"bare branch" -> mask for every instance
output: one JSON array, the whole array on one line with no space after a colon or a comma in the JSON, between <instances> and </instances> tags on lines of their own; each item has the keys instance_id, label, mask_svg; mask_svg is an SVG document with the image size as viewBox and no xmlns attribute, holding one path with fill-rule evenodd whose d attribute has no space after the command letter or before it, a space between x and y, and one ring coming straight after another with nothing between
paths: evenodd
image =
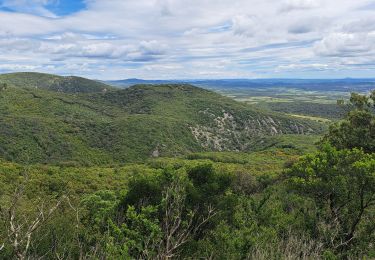
<instances>
[{"instance_id":1,"label":"bare branch","mask_svg":"<svg viewBox=\"0 0 375 260\"><path fill-rule=\"evenodd\" d=\"M59 208L61 204L67 197L65 196L60 197L50 208L46 208L44 201L40 201L36 207L36 215L33 219L27 214L20 214L19 210L20 208L20 200L22 199L28 179L27 174L24 181L15 190L14 194L12 195L10 205L7 209L1 208L3 218L7 224L7 234L8 240L13 249L15 256L19 259L26 259L35 231L48 221L54 212ZM0 250L3 249L4 245L3 243Z\"/></svg>"},{"instance_id":2,"label":"bare branch","mask_svg":"<svg viewBox=\"0 0 375 260\"><path fill-rule=\"evenodd\" d=\"M207 223L216 213L212 206L208 206L207 215L202 218L198 218L197 210L187 213L187 209L185 208L186 192L185 187L180 180L176 180L163 192L164 212L164 216L162 224L163 238L159 243L158 250L157 259L168 259L178 256L178 250L185 244L201 229L203 225Z\"/></svg>"}]
</instances>

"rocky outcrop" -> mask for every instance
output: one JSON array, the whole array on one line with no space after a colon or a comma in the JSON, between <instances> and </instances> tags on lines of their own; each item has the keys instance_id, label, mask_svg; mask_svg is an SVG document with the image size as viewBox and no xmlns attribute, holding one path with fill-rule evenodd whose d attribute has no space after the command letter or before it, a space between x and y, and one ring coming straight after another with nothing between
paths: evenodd
<instances>
[{"instance_id":1,"label":"rocky outcrop","mask_svg":"<svg viewBox=\"0 0 375 260\"><path fill-rule=\"evenodd\" d=\"M208 108L198 112L205 117L205 123L192 126L189 127L194 138L204 148L217 151L241 151L248 150L252 140L257 137L266 136L270 136L286 134L304 134L313 133L313 130L307 125L286 119L274 118L270 116L263 116L260 114L255 116L251 115L242 115L241 117L229 111L222 110L220 113L216 114Z\"/></svg>"}]
</instances>

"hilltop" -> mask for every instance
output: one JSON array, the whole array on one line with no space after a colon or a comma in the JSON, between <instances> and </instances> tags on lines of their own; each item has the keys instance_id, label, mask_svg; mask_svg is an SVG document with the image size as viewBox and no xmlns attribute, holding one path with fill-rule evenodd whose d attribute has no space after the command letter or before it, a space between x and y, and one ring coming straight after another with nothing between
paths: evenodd
<instances>
[{"instance_id":1,"label":"hilltop","mask_svg":"<svg viewBox=\"0 0 375 260\"><path fill-rule=\"evenodd\" d=\"M100 82L80 77L72 76L68 76L66 77L48 74L31 72L20 72L14 73L4 74L0 75L0 83L4 83L15 86L19 87L23 87L43 89L52 91L68 93L85 93L100 92L109 90L114 88L110 86Z\"/></svg>"},{"instance_id":2,"label":"hilltop","mask_svg":"<svg viewBox=\"0 0 375 260\"><path fill-rule=\"evenodd\" d=\"M145 85L138 85L125 89L111 89L111 91L97 91L87 90L85 85L70 85L70 90L77 89L81 91L56 91L55 76L42 74L40 79L34 79L35 87L31 88L20 85L25 78L17 79L16 74L12 74L12 85L4 90L0 91L0 157L17 162L87 164L119 163L139 161L152 157L184 155L191 152L214 151L252 151L277 144L278 137L289 135L313 135L321 133L326 125L313 121L285 116L280 113L266 112L235 101L211 91L185 84ZM9 77L9 75L1 75L0 80ZM93 82L85 79L78 82ZM40 86L37 82L43 82Z\"/></svg>"}]
</instances>

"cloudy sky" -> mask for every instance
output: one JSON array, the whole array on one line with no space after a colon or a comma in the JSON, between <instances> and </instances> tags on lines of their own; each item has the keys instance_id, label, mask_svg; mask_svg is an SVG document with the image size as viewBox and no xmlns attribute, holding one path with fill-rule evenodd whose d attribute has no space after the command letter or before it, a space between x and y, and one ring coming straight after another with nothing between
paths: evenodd
<instances>
[{"instance_id":1,"label":"cloudy sky","mask_svg":"<svg viewBox=\"0 0 375 260\"><path fill-rule=\"evenodd\" d=\"M375 0L0 0L0 73L19 71L35 71L68 75L77 75L100 79L144 78L149 79L228 78L272 78L276 77L303 78L375 77Z\"/></svg>"}]
</instances>

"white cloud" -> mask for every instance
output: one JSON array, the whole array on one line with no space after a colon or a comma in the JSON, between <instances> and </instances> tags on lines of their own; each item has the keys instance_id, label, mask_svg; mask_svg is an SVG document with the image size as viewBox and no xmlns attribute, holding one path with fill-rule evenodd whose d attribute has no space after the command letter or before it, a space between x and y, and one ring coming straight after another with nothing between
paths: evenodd
<instances>
[{"instance_id":1,"label":"white cloud","mask_svg":"<svg viewBox=\"0 0 375 260\"><path fill-rule=\"evenodd\" d=\"M322 40L315 44L314 48L315 52L319 55L325 56L346 57L354 57L364 55L369 55L375 51L375 31L370 33L357 33L359 34L351 33L333 33L323 38Z\"/></svg>"},{"instance_id":2,"label":"white cloud","mask_svg":"<svg viewBox=\"0 0 375 260\"><path fill-rule=\"evenodd\" d=\"M26 71L30 71L35 70L41 67L35 65L19 64L0 64L0 70L7 70L14 71L12 70L20 71L18 70Z\"/></svg>"},{"instance_id":3,"label":"white cloud","mask_svg":"<svg viewBox=\"0 0 375 260\"><path fill-rule=\"evenodd\" d=\"M260 22L261 22L256 16L236 15L232 20L232 24L233 32L237 35L243 35L248 37L252 37L256 35L259 31L260 27Z\"/></svg>"},{"instance_id":4,"label":"white cloud","mask_svg":"<svg viewBox=\"0 0 375 260\"><path fill-rule=\"evenodd\" d=\"M320 3L320 0L285 0L281 8L281 11L286 12L297 10L313 9L319 7Z\"/></svg>"},{"instance_id":5,"label":"white cloud","mask_svg":"<svg viewBox=\"0 0 375 260\"><path fill-rule=\"evenodd\" d=\"M166 52L167 46L166 44L161 44L157 41L156 40L152 40L150 41L141 41L139 45L141 51L145 54L156 55L160 55Z\"/></svg>"},{"instance_id":6,"label":"white cloud","mask_svg":"<svg viewBox=\"0 0 375 260\"><path fill-rule=\"evenodd\" d=\"M24 38L4 37L5 38L0 38L0 49L1 49L5 51L20 52L26 52L39 48L40 44L39 42L35 41L31 41L28 39Z\"/></svg>"},{"instance_id":7,"label":"white cloud","mask_svg":"<svg viewBox=\"0 0 375 260\"><path fill-rule=\"evenodd\" d=\"M303 69L304 70L325 70L329 68L329 65L327 64L321 64L314 63L310 64L293 64L281 65L277 67L277 70L289 70L291 71Z\"/></svg>"},{"instance_id":8,"label":"white cloud","mask_svg":"<svg viewBox=\"0 0 375 260\"><path fill-rule=\"evenodd\" d=\"M39 69L48 68L57 73L79 72L80 67L83 75L93 75L104 78L141 76L145 78L156 77L195 77L199 75L210 77L262 76L266 75L277 76L273 72L288 69L316 72L319 64L329 64L329 68L341 69L349 63L352 69L355 62L363 64L364 59L374 53L375 10L362 8L372 2L368 0L340 0L339 4L334 0L192 0L188 2L181 0L86 0L87 8L76 13L62 17L56 17L46 9L46 5L51 4L49 0L4 0L3 6L13 9L13 13L0 11L0 62L8 62L12 59L24 58L22 66L33 66ZM83 64L73 69L70 64Z\"/></svg>"},{"instance_id":9,"label":"white cloud","mask_svg":"<svg viewBox=\"0 0 375 260\"><path fill-rule=\"evenodd\" d=\"M360 19L355 19L355 20L344 25L342 29L343 31L353 33L364 32L368 32L375 31L375 18L373 13L372 15L363 17L361 15Z\"/></svg>"}]
</instances>

